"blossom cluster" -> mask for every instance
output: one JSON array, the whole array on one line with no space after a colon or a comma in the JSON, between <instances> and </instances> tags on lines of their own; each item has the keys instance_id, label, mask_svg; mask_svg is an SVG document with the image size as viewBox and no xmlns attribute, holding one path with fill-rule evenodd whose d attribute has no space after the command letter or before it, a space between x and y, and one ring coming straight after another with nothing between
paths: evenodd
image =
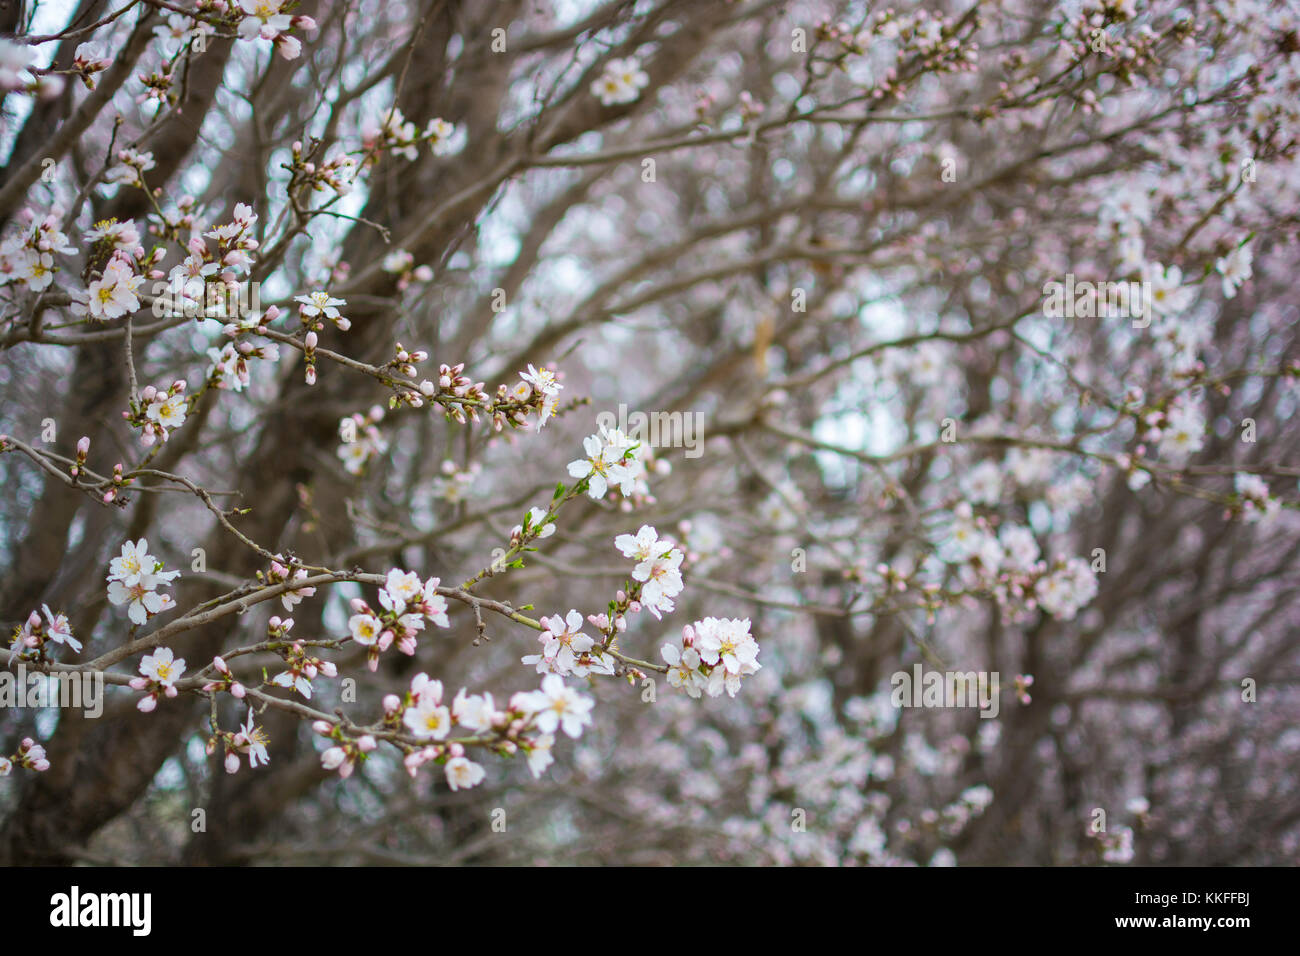
<instances>
[{"instance_id":1,"label":"blossom cluster","mask_svg":"<svg viewBox=\"0 0 1300 956\"><path fill-rule=\"evenodd\" d=\"M382 113L382 123L370 118L363 123L361 131L362 144L366 154L365 166L377 161L379 151L387 150L410 161L417 159L419 144L427 142L434 156L446 155L451 149L451 141L455 134L455 126L440 118L429 119L423 132L418 132L414 122L407 120L399 108L394 106Z\"/></svg>"},{"instance_id":2,"label":"blossom cluster","mask_svg":"<svg viewBox=\"0 0 1300 956\"><path fill-rule=\"evenodd\" d=\"M613 58L605 64L600 76L593 81L590 88L592 95L598 98L603 106L608 106L631 103L639 99L641 92L650 82L649 76L641 67L637 58Z\"/></svg>"},{"instance_id":3,"label":"blossom cluster","mask_svg":"<svg viewBox=\"0 0 1300 956\"><path fill-rule=\"evenodd\" d=\"M135 261L125 251L117 250L110 258L103 268L99 277L90 282L86 291L73 289L71 310L75 314L101 321L105 321L133 313L141 307L137 291L145 277L137 273Z\"/></svg>"},{"instance_id":4,"label":"blossom cluster","mask_svg":"<svg viewBox=\"0 0 1300 956\"><path fill-rule=\"evenodd\" d=\"M433 277L433 270L427 265L416 266L413 254L406 250L399 248L387 254L382 261L381 266L384 271L397 277L397 285L398 291L404 291L413 282L429 282Z\"/></svg>"},{"instance_id":5,"label":"blossom cluster","mask_svg":"<svg viewBox=\"0 0 1300 956\"><path fill-rule=\"evenodd\" d=\"M12 634L10 659L11 663L16 659L45 659L47 643L65 644L75 652L82 651L82 644L74 637L71 625L65 614L52 612L47 604L42 604L43 615L33 610L21 626L15 627Z\"/></svg>"},{"instance_id":6,"label":"blossom cluster","mask_svg":"<svg viewBox=\"0 0 1300 956\"><path fill-rule=\"evenodd\" d=\"M304 143L299 140L293 142L291 168L296 181L311 187L315 192L332 191L339 197L348 195L351 191L357 176L357 162L336 145L329 148L321 161L312 160L304 152ZM313 151L318 143L313 145Z\"/></svg>"},{"instance_id":7,"label":"blossom cluster","mask_svg":"<svg viewBox=\"0 0 1300 956\"><path fill-rule=\"evenodd\" d=\"M523 656L522 664L534 666L539 674L551 673L564 676L586 677L591 674L612 676L614 672L614 660L597 647L592 637L583 633L584 619L580 611L572 608L564 617L558 614L539 619L544 628L538 638L543 648L537 653ZM591 620L596 623L594 615Z\"/></svg>"},{"instance_id":8,"label":"blossom cluster","mask_svg":"<svg viewBox=\"0 0 1300 956\"><path fill-rule=\"evenodd\" d=\"M975 514L969 502L963 501L955 507L944 550L949 560L959 563L963 581L969 587L976 589L989 588L1002 607L1016 618L1039 607L1058 620L1069 620L1096 595L1098 587L1095 575L1087 562L1079 558L1059 559L1051 565L1042 559L1038 543L1031 529L1012 522L1003 522L995 532L988 520ZM882 566L881 574L888 577L889 569Z\"/></svg>"},{"instance_id":9,"label":"blossom cluster","mask_svg":"<svg viewBox=\"0 0 1300 956\"><path fill-rule=\"evenodd\" d=\"M531 772L535 778L553 762L551 751L557 732L576 740L591 723L593 700L566 686L559 674L548 674L537 691L515 693L505 708L498 708L491 693L470 694L462 687L448 705L444 700L443 684L422 673L416 676L403 700L392 694L384 699L385 722L420 740L433 741L420 747L407 747L404 765L413 778L424 763L443 762L447 782L453 790L472 788L484 779L485 770L465 757L465 746L459 741L444 742L456 724L475 734L490 737L490 745L507 757L523 750ZM358 754L368 752L343 740L322 754L322 765L347 777ZM315 728L322 734L340 739L336 729L322 722Z\"/></svg>"},{"instance_id":10,"label":"blossom cluster","mask_svg":"<svg viewBox=\"0 0 1300 956\"><path fill-rule=\"evenodd\" d=\"M259 243L252 228L258 217L247 203L236 203L231 222L217 225L202 234L192 233L185 242L187 256L167 273L168 294L155 297L153 309L155 315L181 315L213 319L227 323L226 334L261 324L261 316L249 317L240 315L240 304L250 300L250 296L240 289L240 277L249 275ZM194 217L186 216L164 222L160 229L180 240L182 223L193 229ZM265 320L272 321L280 313L277 307ZM214 253L205 239L214 240L217 247ZM156 279L162 279L161 270L150 273Z\"/></svg>"},{"instance_id":11,"label":"blossom cluster","mask_svg":"<svg viewBox=\"0 0 1300 956\"><path fill-rule=\"evenodd\" d=\"M176 659L171 648L157 647L152 654L144 656L139 666L139 675L130 680L129 685L132 689L144 692L144 696L137 702L137 707L141 712L149 713L156 709L159 697L175 698L180 691L175 685L186 669L185 659Z\"/></svg>"},{"instance_id":12,"label":"blossom cluster","mask_svg":"<svg viewBox=\"0 0 1300 956\"><path fill-rule=\"evenodd\" d=\"M60 228L59 217L53 212L37 221L31 210L24 208L16 218L23 224L23 232L0 243L0 286L15 283L21 284L33 292L42 292L50 286L58 269L54 262L54 254L72 255L76 251Z\"/></svg>"},{"instance_id":13,"label":"blossom cluster","mask_svg":"<svg viewBox=\"0 0 1300 956\"><path fill-rule=\"evenodd\" d=\"M434 478L432 485L432 497L454 504L466 500L473 491L481 485L482 477L482 466L480 462L474 461L462 469L453 460L445 460L440 467L440 474Z\"/></svg>"},{"instance_id":14,"label":"blossom cluster","mask_svg":"<svg viewBox=\"0 0 1300 956\"><path fill-rule=\"evenodd\" d=\"M685 554L669 539L661 539L654 526L643 525L635 535L623 534L615 537L615 545L624 556L637 562L632 572L632 578L640 585L636 592L636 600L640 607L646 609L657 619L661 619L662 613L674 610L673 598L682 591L684 584L680 569Z\"/></svg>"},{"instance_id":15,"label":"blossom cluster","mask_svg":"<svg viewBox=\"0 0 1300 956\"><path fill-rule=\"evenodd\" d=\"M395 643L400 651L408 655L415 654L418 634L431 622L442 628L450 627L446 599L437 592L440 578L432 577L422 583L417 574L394 568L388 572L384 586L379 591L380 610L373 609L361 598L352 599L351 606L354 613L348 621L350 636L354 642L367 648L368 667L373 671L377 670L379 655Z\"/></svg>"},{"instance_id":16,"label":"blossom cluster","mask_svg":"<svg viewBox=\"0 0 1300 956\"><path fill-rule=\"evenodd\" d=\"M310 574L306 569L300 568L292 571L286 566L284 556L276 554L267 573L258 572L258 579L268 585L277 585L285 582L305 580ZM295 606L316 593L316 587L307 586L288 591L281 595L281 601L285 611L292 611Z\"/></svg>"},{"instance_id":17,"label":"blossom cluster","mask_svg":"<svg viewBox=\"0 0 1300 956\"><path fill-rule=\"evenodd\" d=\"M271 41L282 57L291 60L297 58L301 51L301 42L287 31L295 27L309 31L316 30L316 21L308 16L291 15L282 11L295 5L295 0L239 0L230 9L231 14L238 16L238 35L241 39L252 40L260 39Z\"/></svg>"},{"instance_id":18,"label":"blossom cluster","mask_svg":"<svg viewBox=\"0 0 1300 956\"><path fill-rule=\"evenodd\" d=\"M527 426L533 413L537 414L536 430L540 430L554 413L558 403L558 395L564 386L559 382L557 373L552 369L544 366L539 369L529 364L527 372L520 373L520 380L508 391L504 384L498 387L498 402L510 401L516 403L518 407L508 413L501 411L494 412L494 428L500 432L508 421L519 427Z\"/></svg>"},{"instance_id":19,"label":"blossom cluster","mask_svg":"<svg viewBox=\"0 0 1300 956\"><path fill-rule=\"evenodd\" d=\"M186 383L184 379L178 379L165 389L150 385L141 390L139 399L131 399L129 411L122 411L122 416L131 426L142 428L141 443L147 447L151 446L158 440L167 441L171 430L180 427L186 419L188 412L188 402L185 395Z\"/></svg>"},{"instance_id":20,"label":"blossom cluster","mask_svg":"<svg viewBox=\"0 0 1300 956\"><path fill-rule=\"evenodd\" d=\"M363 417L359 412L340 420L340 435L342 442L336 452L349 474L360 475L371 458L386 452L389 445L377 426L384 416L384 409L377 405L371 407Z\"/></svg>"},{"instance_id":21,"label":"blossom cluster","mask_svg":"<svg viewBox=\"0 0 1300 956\"><path fill-rule=\"evenodd\" d=\"M105 174L105 182L148 189L142 174L156 168L156 160L151 151L141 151L128 147L116 151L116 162Z\"/></svg>"},{"instance_id":22,"label":"blossom cluster","mask_svg":"<svg viewBox=\"0 0 1300 956\"><path fill-rule=\"evenodd\" d=\"M583 446L586 457L569 463L567 469L570 476L586 482L585 491L594 501L604 498L613 487L626 497L649 494L647 462L648 458L645 444L635 440L619 429L600 425L598 432L583 439Z\"/></svg>"},{"instance_id":23,"label":"blossom cluster","mask_svg":"<svg viewBox=\"0 0 1300 956\"><path fill-rule=\"evenodd\" d=\"M250 706L245 722L237 732L219 731L209 738L205 751L210 755L214 754L219 744L223 746L225 754L223 764L227 773L235 774L242 766L241 757L247 756L250 768L269 764L270 758L267 746L270 742L269 737L263 729L255 724L255 714Z\"/></svg>"},{"instance_id":24,"label":"blossom cluster","mask_svg":"<svg viewBox=\"0 0 1300 956\"><path fill-rule=\"evenodd\" d=\"M164 563L148 553L146 539L142 538L135 542L126 541L122 546L120 556L111 560L107 594L109 600L114 606L128 605L128 618L136 625L142 625L151 617L173 606L175 602L170 595L158 592L158 588L180 576L181 571L163 571Z\"/></svg>"},{"instance_id":25,"label":"blossom cluster","mask_svg":"<svg viewBox=\"0 0 1300 956\"><path fill-rule=\"evenodd\" d=\"M43 772L51 767L44 748L29 737L22 740L17 752L7 757L0 755L0 778L10 775L15 763L19 766L38 772Z\"/></svg>"},{"instance_id":26,"label":"blossom cluster","mask_svg":"<svg viewBox=\"0 0 1300 956\"><path fill-rule=\"evenodd\" d=\"M63 91L65 85L61 76L47 73L33 66L36 51L31 46L14 42L8 38L0 37L0 96L14 91L34 95L41 99L53 99Z\"/></svg>"},{"instance_id":27,"label":"blossom cluster","mask_svg":"<svg viewBox=\"0 0 1300 956\"><path fill-rule=\"evenodd\" d=\"M347 332L351 326L350 320L339 312L338 306L346 304L346 300L333 297L326 291L318 291L296 296L295 301L299 303L299 312L302 325L311 332L318 332L324 329L324 320L328 319L341 331Z\"/></svg>"},{"instance_id":28,"label":"blossom cluster","mask_svg":"<svg viewBox=\"0 0 1300 956\"><path fill-rule=\"evenodd\" d=\"M337 677L337 668L334 663L307 653L302 643L296 641L280 652L285 661L286 670L274 676L269 683L273 685L293 689L309 700L312 696L312 681L318 676L329 678ZM294 624L293 619L274 616L268 621L268 636L273 641L286 640Z\"/></svg>"},{"instance_id":29,"label":"blossom cluster","mask_svg":"<svg viewBox=\"0 0 1300 956\"><path fill-rule=\"evenodd\" d=\"M750 633L750 619L723 619L707 617L683 628L681 645L665 644L659 652L669 666L668 680L671 685L684 691L692 697L699 698L703 692L715 698L725 691L733 698L741 687L742 678L756 673L763 666L757 662L759 646Z\"/></svg>"},{"instance_id":30,"label":"blossom cluster","mask_svg":"<svg viewBox=\"0 0 1300 956\"><path fill-rule=\"evenodd\" d=\"M278 361L280 354L277 346L271 343L256 345L246 341L235 343L226 343L221 349L207 348L207 354L212 362L207 373L208 379L220 390L241 391L250 385L249 361L259 359L271 362Z\"/></svg>"},{"instance_id":31,"label":"blossom cluster","mask_svg":"<svg viewBox=\"0 0 1300 956\"><path fill-rule=\"evenodd\" d=\"M1269 522L1281 513L1281 502L1270 494L1268 483L1258 475L1246 473L1239 473L1234 476L1234 490L1239 499L1238 506L1241 514L1248 523Z\"/></svg>"}]
</instances>

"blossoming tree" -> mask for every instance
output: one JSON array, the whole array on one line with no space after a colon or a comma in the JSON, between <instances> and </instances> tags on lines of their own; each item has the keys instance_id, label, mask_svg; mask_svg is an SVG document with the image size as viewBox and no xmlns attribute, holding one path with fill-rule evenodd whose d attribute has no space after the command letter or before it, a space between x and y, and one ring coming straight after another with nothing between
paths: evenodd
<instances>
[{"instance_id":1,"label":"blossoming tree","mask_svg":"<svg viewBox=\"0 0 1300 956\"><path fill-rule=\"evenodd\" d=\"M0 707L0 862L516 862L533 860L908 863L1269 862L1300 850L1296 492L1297 260L1300 22L1291 3L1248 0L1199 9L1163 0L901 4L687 0L569 4L275 0L34 2L0 23L0 350L0 521L7 673L84 675L107 685L104 714ZM899 707L890 676L913 666L1007 676L987 710Z\"/></svg>"}]
</instances>

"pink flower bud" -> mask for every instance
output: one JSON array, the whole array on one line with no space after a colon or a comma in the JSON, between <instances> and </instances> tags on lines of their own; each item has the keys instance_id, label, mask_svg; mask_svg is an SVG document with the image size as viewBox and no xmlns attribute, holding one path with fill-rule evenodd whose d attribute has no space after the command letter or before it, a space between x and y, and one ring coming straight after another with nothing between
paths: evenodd
<instances>
[{"instance_id":1,"label":"pink flower bud","mask_svg":"<svg viewBox=\"0 0 1300 956\"><path fill-rule=\"evenodd\" d=\"M343 748L335 746L328 749L322 754L321 759L323 769L332 770L341 766L346 759L346 753Z\"/></svg>"},{"instance_id":2,"label":"pink flower bud","mask_svg":"<svg viewBox=\"0 0 1300 956\"><path fill-rule=\"evenodd\" d=\"M459 743L452 743L449 748L449 752L452 757L460 757L464 755L464 747Z\"/></svg>"},{"instance_id":3,"label":"pink flower bud","mask_svg":"<svg viewBox=\"0 0 1300 956\"><path fill-rule=\"evenodd\" d=\"M332 731L332 725L326 721L318 720L312 723L312 730L319 735L328 736Z\"/></svg>"},{"instance_id":4,"label":"pink flower bud","mask_svg":"<svg viewBox=\"0 0 1300 956\"><path fill-rule=\"evenodd\" d=\"M357 742L358 748L364 753L368 753L376 749L378 745L376 739L371 735L367 734L359 738Z\"/></svg>"},{"instance_id":5,"label":"pink flower bud","mask_svg":"<svg viewBox=\"0 0 1300 956\"><path fill-rule=\"evenodd\" d=\"M155 697L151 695L143 697L138 703L137 708L142 712L149 713L155 710L157 702Z\"/></svg>"},{"instance_id":6,"label":"pink flower bud","mask_svg":"<svg viewBox=\"0 0 1300 956\"><path fill-rule=\"evenodd\" d=\"M280 307L273 305L266 310L263 321L268 322L274 321L281 313Z\"/></svg>"},{"instance_id":7,"label":"pink flower bud","mask_svg":"<svg viewBox=\"0 0 1300 956\"><path fill-rule=\"evenodd\" d=\"M307 349L315 349L319 343L317 332L311 331L305 335L304 343Z\"/></svg>"},{"instance_id":8,"label":"pink flower bud","mask_svg":"<svg viewBox=\"0 0 1300 956\"><path fill-rule=\"evenodd\" d=\"M241 683L236 682L231 685L230 690L231 695L237 699L243 699L246 694L246 690Z\"/></svg>"},{"instance_id":9,"label":"pink flower bud","mask_svg":"<svg viewBox=\"0 0 1300 956\"><path fill-rule=\"evenodd\" d=\"M225 769L228 774L235 774L240 768L240 760L238 754L232 752L226 755L224 763Z\"/></svg>"},{"instance_id":10,"label":"pink flower bud","mask_svg":"<svg viewBox=\"0 0 1300 956\"><path fill-rule=\"evenodd\" d=\"M84 436L77 442L77 450L80 455L84 456L88 454L90 444L90 440L88 436Z\"/></svg>"},{"instance_id":11,"label":"pink flower bud","mask_svg":"<svg viewBox=\"0 0 1300 956\"><path fill-rule=\"evenodd\" d=\"M40 614L36 611L32 611L27 621L27 626L33 628L39 626L41 623L41 619Z\"/></svg>"},{"instance_id":12,"label":"pink flower bud","mask_svg":"<svg viewBox=\"0 0 1300 956\"><path fill-rule=\"evenodd\" d=\"M393 715L401 706L401 701L396 695L390 694L384 697L382 703L383 709L386 715Z\"/></svg>"},{"instance_id":13,"label":"pink flower bud","mask_svg":"<svg viewBox=\"0 0 1300 956\"><path fill-rule=\"evenodd\" d=\"M152 402L157 394L157 389L152 385L148 385L142 390L141 397L146 402Z\"/></svg>"}]
</instances>

